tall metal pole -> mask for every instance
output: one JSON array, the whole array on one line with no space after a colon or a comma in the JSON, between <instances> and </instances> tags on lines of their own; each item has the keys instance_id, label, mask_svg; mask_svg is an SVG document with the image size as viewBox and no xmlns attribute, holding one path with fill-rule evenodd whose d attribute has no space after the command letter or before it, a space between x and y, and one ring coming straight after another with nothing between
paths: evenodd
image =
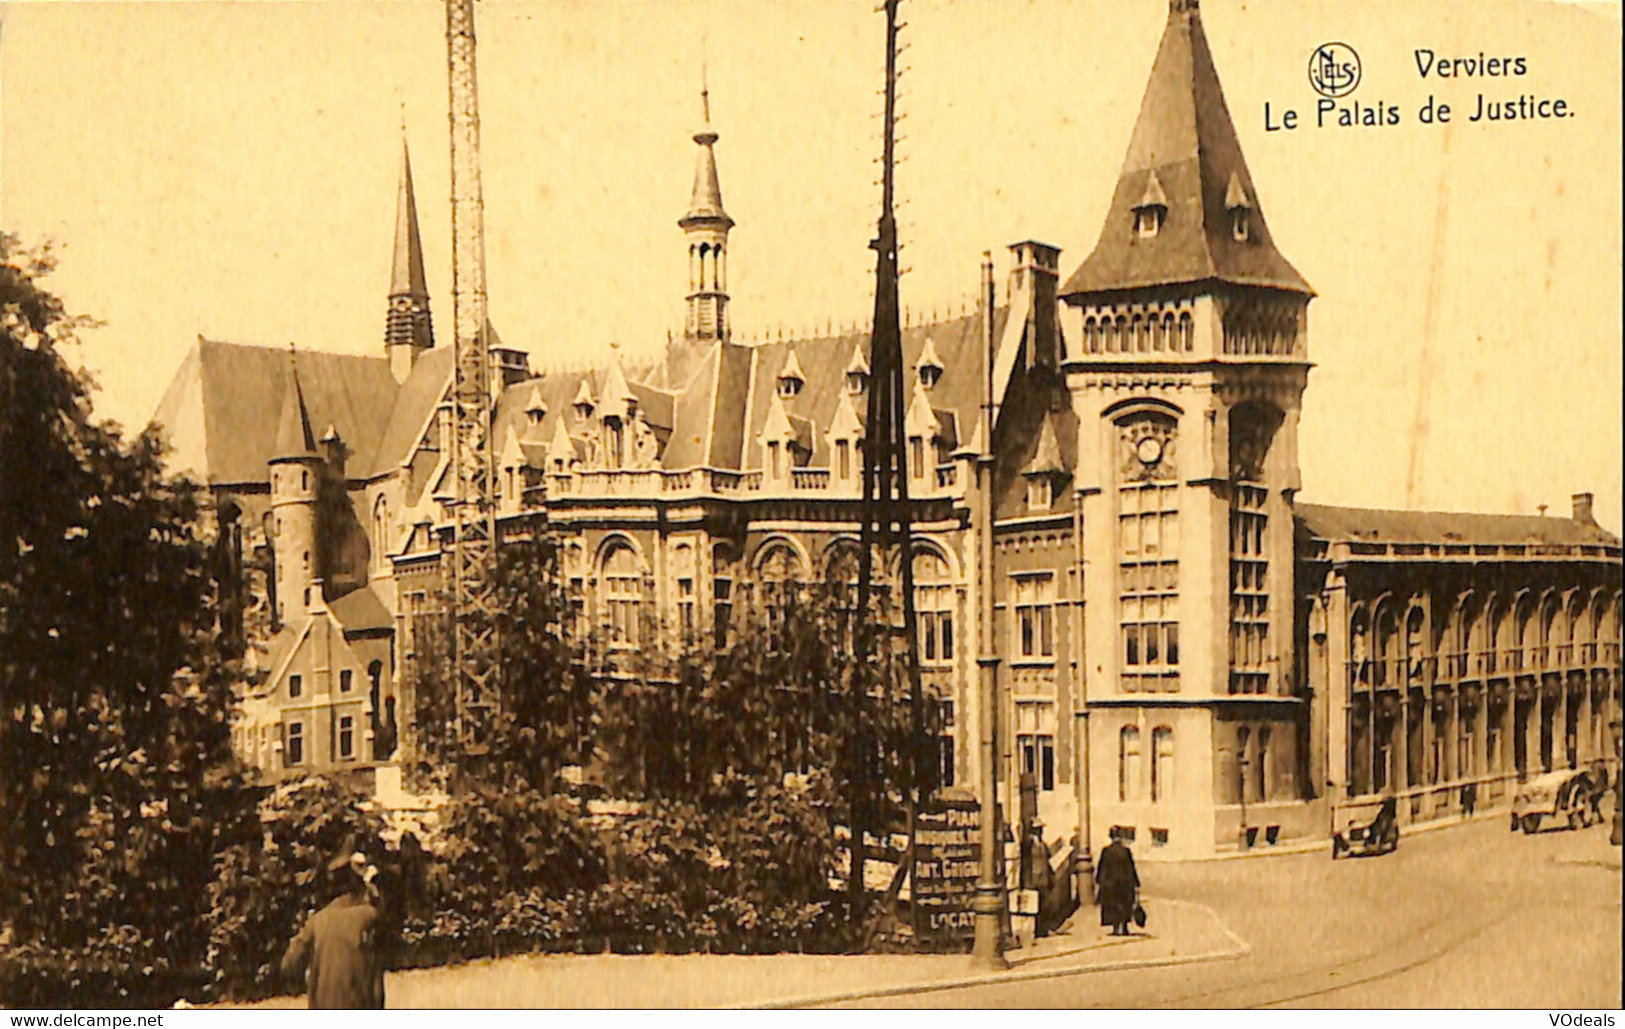
<instances>
[{"instance_id":1,"label":"tall metal pole","mask_svg":"<svg viewBox=\"0 0 1625 1029\"><path fill-rule=\"evenodd\" d=\"M500 701L495 634L494 566L496 538L493 461L490 437L492 418L491 368L488 348L483 211L479 139L474 0L446 0L451 177L453 301L455 334L451 448L457 488L454 504L452 570L457 733L467 754L480 754L486 746L489 726Z\"/></svg>"},{"instance_id":2,"label":"tall metal pole","mask_svg":"<svg viewBox=\"0 0 1625 1029\"><path fill-rule=\"evenodd\" d=\"M993 560L994 476L992 371L995 345L994 322L995 292L991 254L983 253L983 325L987 339L983 355L984 400L979 431L984 446L978 458L977 529L980 610L978 619L979 731L980 868L973 905L974 920L973 963L994 969L1008 967L1003 954L1003 923L1007 904L999 854L1002 840L998 801L998 709L997 670L999 662L994 642L994 564Z\"/></svg>"},{"instance_id":3,"label":"tall metal pole","mask_svg":"<svg viewBox=\"0 0 1625 1029\"><path fill-rule=\"evenodd\" d=\"M898 237L895 216L895 138L899 0L885 0L886 46L881 210L875 239L869 244L876 253L876 288L870 352L871 382L866 408L856 640L857 657L853 701L859 724L853 795L852 860L849 884L854 912L862 911L865 811L884 782L870 783L868 776L878 758L881 741L861 728L873 669L883 673L882 696L889 715L893 694L895 636L874 608L877 551L883 560L897 547L902 589L902 628L912 723L909 744L903 758L911 840L922 774L920 735L922 708L912 560L912 532L905 433L905 398L898 282ZM876 660L877 636L888 650L884 660Z\"/></svg>"}]
</instances>

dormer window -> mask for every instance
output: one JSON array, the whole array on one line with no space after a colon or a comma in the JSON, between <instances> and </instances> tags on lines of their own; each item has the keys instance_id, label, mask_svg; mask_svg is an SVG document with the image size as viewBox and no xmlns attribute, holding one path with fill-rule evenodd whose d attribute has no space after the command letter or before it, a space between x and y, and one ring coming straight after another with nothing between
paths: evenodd
<instances>
[{"instance_id":1,"label":"dormer window","mask_svg":"<svg viewBox=\"0 0 1625 1029\"><path fill-rule=\"evenodd\" d=\"M1153 170L1148 176L1146 187L1140 199L1134 208L1134 231L1138 237L1147 238L1156 236L1165 222L1168 211L1168 200L1156 174Z\"/></svg>"},{"instance_id":2,"label":"dormer window","mask_svg":"<svg viewBox=\"0 0 1625 1029\"><path fill-rule=\"evenodd\" d=\"M854 346L853 356L845 372L847 391L851 396L857 396L864 393L868 384L870 373L870 369L860 343Z\"/></svg>"},{"instance_id":3,"label":"dormer window","mask_svg":"<svg viewBox=\"0 0 1625 1029\"><path fill-rule=\"evenodd\" d=\"M596 408L596 401L586 380L583 380L572 406L579 419L584 420L591 418Z\"/></svg>"},{"instance_id":4,"label":"dormer window","mask_svg":"<svg viewBox=\"0 0 1625 1029\"><path fill-rule=\"evenodd\" d=\"M932 339L927 337L916 367L920 382L925 389L930 390L940 381L945 367L938 356Z\"/></svg>"},{"instance_id":5,"label":"dormer window","mask_svg":"<svg viewBox=\"0 0 1625 1029\"><path fill-rule=\"evenodd\" d=\"M779 396L784 399L792 399L798 395L805 383L805 379L800 367L794 350L791 349L777 380L777 391Z\"/></svg>"},{"instance_id":6,"label":"dormer window","mask_svg":"<svg viewBox=\"0 0 1625 1029\"><path fill-rule=\"evenodd\" d=\"M546 416L546 406L538 405L528 408L527 413L530 425L535 426L540 425Z\"/></svg>"},{"instance_id":7,"label":"dormer window","mask_svg":"<svg viewBox=\"0 0 1625 1029\"><path fill-rule=\"evenodd\" d=\"M1233 172L1228 182L1225 199L1225 206L1230 216L1232 237L1236 242L1246 242L1250 237L1250 202L1245 188L1242 184L1238 174Z\"/></svg>"},{"instance_id":8,"label":"dormer window","mask_svg":"<svg viewBox=\"0 0 1625 1029\"><path fill-rule=\"evenodd\" d=\"M1027 483L1027 507L1033 511L1048 511L1052 505L1052 482L1049 476L1032 476Z\"/></svg>"}]
</instances>

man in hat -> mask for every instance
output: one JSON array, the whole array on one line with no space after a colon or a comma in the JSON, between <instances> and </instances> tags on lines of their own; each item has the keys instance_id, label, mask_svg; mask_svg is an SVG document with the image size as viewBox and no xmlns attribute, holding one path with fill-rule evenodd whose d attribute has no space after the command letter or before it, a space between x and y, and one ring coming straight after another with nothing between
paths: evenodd
<instances>
[{"instance_id":1,"label":"man in hat","mask_svg":"<svg viewBox=\"0 0 1625 1029\"><path fill-rule=\"evenodd\" d=\"M305 971L309 1005L313 1009L380 1009L384 1007L384 982L381 940L383 929L374 893L369 888L376 871L363 854L348 847L328 862L328 871L335 879L339 893L328 905L310 917L290 945L282 963L282 974L291 977Z\"/></svg>"},{"instance_id":2,"label":"man in hat","mask_svg":"<svg viewBox=\"0 0 1625 1029\"><path fill-rule=\"evenodd\" d=\"M1102 926L1111 926L1111 935L1117 936L1128 935L1128 923L1133 919L1138 890L1140 885L1131 851L1123 841L1123 834L1120 827L1113 827L1110 834L1112 842L1101 853L1096 869L1096 878Z\"/></svg>"}]
</instances>

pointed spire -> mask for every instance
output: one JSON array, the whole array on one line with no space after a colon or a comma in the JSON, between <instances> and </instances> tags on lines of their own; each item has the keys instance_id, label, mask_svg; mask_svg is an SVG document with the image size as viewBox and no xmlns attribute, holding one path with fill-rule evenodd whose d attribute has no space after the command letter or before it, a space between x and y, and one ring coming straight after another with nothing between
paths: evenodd
<instances>
[{"instance_id":1,"label":"pointed spire","mask_svg":"<svg viewBox=\"0 0 1625 1029\"><path fill-rule=\"evenodd\" d=\"M1272 244L1207 42L1196 0L1170 0L1168 17L1105 223L1095 248L1060 290L1065 297L1148 287L1217 281L1312 294L1311 288ZM1250 232L1233 234L1227 203L1239 195L1250 209ZM1154 233L1139 212L1162 207Z\"/></svg>"},{"instance_id":2,"label":"pointed spire","mask_svg":"<svg viewBox=\"0 0 1625 1029\"><path fill-rule=\"evenodd\" d=\"M290 344L290 375L289 384L284 396L276 440L275 459L316 457L316 441L300 384L296 361Z\"/></svg>"},{"instance_id":3,"label":"pointed spire","mask_svg":"<svg viewBox=\"0 0 1625 1029\"><path fill-rule=\"evenodd\" d=\"M427 298L427 290L408 143L403 129L402 137L396 225L390 294Z\"/></svg>"},{"instance_id":4,"label":"pointed spire","mask_svg":"<svg viewBox=\"0 0 1625 1029\"><path fill-rule=\"evenodd\" d=\"M725 211L721 195L720 180L713 148L719 137L711 125L708 88L702 72L702 125L692 138L700 147L689 208L678 224L684 229L703 224L719 224L725 229L735 224Z\"/></svg>"},{"instance_id":5,"label":"pointed spire","mask_svg":"<svg viewBox=\"0 0 1625 1029\"><path fill-rule=\"evenodd\" d=\"M392 268L385 331L385 344L391 351L392 370L398 381L404 381L415 361L416 352L433 347L433 331L408 146L404 128L404 112L403 108L400 173Z\"/></svg>"}]
</instances>

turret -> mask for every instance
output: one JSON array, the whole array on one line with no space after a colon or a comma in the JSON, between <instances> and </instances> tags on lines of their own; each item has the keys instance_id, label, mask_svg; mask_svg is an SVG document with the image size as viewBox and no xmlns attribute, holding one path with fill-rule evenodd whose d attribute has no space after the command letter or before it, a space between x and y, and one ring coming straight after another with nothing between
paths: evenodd
<instances>
[{"instance_id":1,"label":"turret","mask_svg":"<svg viewBox=\"0 0 1625 1029\"><path fill-rule=\"evenodd\" d=\"M292 367L285 392L274 453L269 462L272 519L271 526L275 572L276 620L278 624L297 624L319 600L311 595L320 574L318 567L318 497L324 462L317 449L296 366Z\"/></svg>"},{"instance_id":2,"label":"turret","mask_svg":"<svg viewBox=\"0 0 1625 1029\"><path fill-rule=\"evenodd\" d=\"M734 223L724 210L714 150L718 137L710 124L708 90L702 85L702 128L692 137L700 149L689 209L679 221L688 242L689 266L689 290L686 300L686 318L685 335L688 340L728 339L730 334L727 310L727 245L729 231Z\"/></svg>"}]
</instances>

